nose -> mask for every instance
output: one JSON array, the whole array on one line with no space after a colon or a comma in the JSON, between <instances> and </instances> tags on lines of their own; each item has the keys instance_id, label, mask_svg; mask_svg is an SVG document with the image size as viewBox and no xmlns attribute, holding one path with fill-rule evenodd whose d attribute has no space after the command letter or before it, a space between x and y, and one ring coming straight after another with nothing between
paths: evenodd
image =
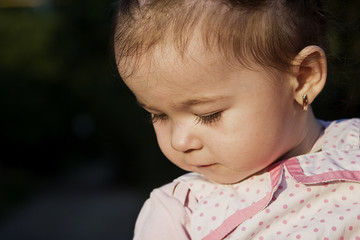
<instances>
[{"instance_id":1,"label":"nose","mask_svg":"<svg viewBox=\"0 0 360 240\"><path fill-rule=\"evenodd\" d=\"M174 150L181 152L187 153L195 150L199 150L203 147L201 140L193 127L193 125L189 124L173 123L172 127L171 138L171 145Z\"/></svg>"}]
</instances>

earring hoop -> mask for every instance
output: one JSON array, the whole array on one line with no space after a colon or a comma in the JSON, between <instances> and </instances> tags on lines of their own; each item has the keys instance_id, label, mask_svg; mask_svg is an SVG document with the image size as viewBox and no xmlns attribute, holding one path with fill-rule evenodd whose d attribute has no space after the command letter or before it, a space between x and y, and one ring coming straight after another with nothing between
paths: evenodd
<instances>
[{"instance_id":1,"label":"earring hoop","mask_svg":"<svg viewBox=\"0 0 360 240\"><path fill-rule=\"evenodd\" d=\"M307 94L303 94L305 95L302 95L302 107L303 111L307 111L308 109L308 98Z\"/></svg>"}]
</instances>

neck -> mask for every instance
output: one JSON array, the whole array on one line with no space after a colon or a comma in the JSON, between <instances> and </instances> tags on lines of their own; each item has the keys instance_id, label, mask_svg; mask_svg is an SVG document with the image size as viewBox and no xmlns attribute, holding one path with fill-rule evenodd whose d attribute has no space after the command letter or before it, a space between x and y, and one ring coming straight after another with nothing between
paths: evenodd
<instances>
[{"instance_id":1,"label":"neck","mask_svg":"<svg viewBox=\"0 0 360 240\"><path fill-rule=\"evenodd\" d=\"M301 136L299 141L295 148L294 148L284 155L281 159L286 159L308 153L310 152L317 140L321 135L322 130L323 128L322 124L316 119L310 107L309 109L306 113L306 115L302 126L300 136Z\"/></svg>"}]
</instances>

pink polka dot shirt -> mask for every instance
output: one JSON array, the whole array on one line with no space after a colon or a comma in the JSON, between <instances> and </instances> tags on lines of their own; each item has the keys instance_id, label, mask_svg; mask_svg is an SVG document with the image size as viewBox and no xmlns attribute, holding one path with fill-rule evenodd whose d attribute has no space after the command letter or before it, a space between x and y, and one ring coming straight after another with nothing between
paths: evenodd
<instances>
[{"instance_id":1,"label":"pink polka dot shirt","mask_svg":"<svg viewBox=\"0 0 360 240\"><path fill-rule=\"evenodd\" d=\"M359 147L360 139L360 119L347 120L323 123L326 128L320 143L320 151L299 156L275 163L262 171L239 183L231 185L217 184L209 181L203 176L196 173L190 173L182 176L171 183L153 191L150 197L144 205L137 220L134 239L199 239L208 240L231 239L256 239L260 240L277 239L319 239L323 240L342 239L349 239L360 240L360 151Z\"/></svg>"}]
</instances>

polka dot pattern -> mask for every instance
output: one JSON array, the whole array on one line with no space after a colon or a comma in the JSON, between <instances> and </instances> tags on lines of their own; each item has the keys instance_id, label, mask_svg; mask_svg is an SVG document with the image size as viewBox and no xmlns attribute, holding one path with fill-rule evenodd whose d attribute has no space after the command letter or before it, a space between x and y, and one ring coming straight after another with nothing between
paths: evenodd
<instances>
[{"instance_id":1,"label":"polka dot pattern","mask_svg":"<svg viewBox=\"0 0 360 240\"><path fill-rule=\"evenodd\" d=\"M206 179L199 175L187 175L188 177L193 176L188 181L192 182L188 185L199 200L197 207L192 216L192 222L197 222L193 227L193 231L195 235L195 239L204 235L219 226L225 218L230 216L235 213L238 209L242 209L250 207L256 202L262 199L267 195L269 195L271 190L270 175L266 172L262 174L255 175L248 179L248 181L239 183L234 185L222 185L208 182ZM248 229L244 227L240 230L244 232Z\"/></svg>"},{"instance_id":2,"label":"polka dot pattern","mask_svg":"<svg viewBox=\"0 0 360 240\"><path fill-rule=\"evenodd\" d=\"M323 147L324 152L319 152L298 157L302 168L307 176L311 175L343 170L352 171L360 171L360 155L358 150L359 148L359 137L360 119L355 119L348 122L339 122L341 123L334 122L329 125L325 131L323 138L324 138ZM329 163L329 159L333 160ZM326 160L327 164L323 164Z\"/></svg>"},{"instance_id":3,"label":"polka dot pattern","mask_svg":"<svg viewBox=\"0 0 360 240\"><path fill-rule=\"evenodd\" d=\"M351 151L347 153L348 157L346 158L342 158L338 157L340 152L337 150L328 150L327 154L328 153L330 157L328 158L324 158L324 153L322 152L315 153L312 155L313 161L307 164L306 162L307 156L302 156L298 157L299 162L303 170L305 175L310 176L316 174L320 174L338 171L360 171L360 156L357 151ZM333 161L329 162L329 158ZM327 164L323 164L326 160Z\"/></svg>"},{"instance_id":4,"label":"polka dot pattern","mask_svg":"<svg viewBox=\"0 0 360 240\"><path fill-rule=\"evenodd\" d=\"M291 239L356 239L360 234L360 184L348 182L344 183L335 183L329 184L331 188L319 185L310 186L311 191L307 191L309 187L304 184L300 184L290 176L285 182L285 176L280 184L286 189L281 192L276 192L276 201L271 202L264 210L251 218L240 225L243 230L241 235L237 229L227 239ZM298 201L290 201L289 194L293 192L292 199L297 199ZM244 234L253 235L253 237L243 238ZM305 202L301 205L299 205L299 198ZM297 187L298 191L292 191L297 183ZM343 193L335 195L333 189L336 189L335 193ZM355 195L350 194L355 191L357 191ZM344 202L343 196L347 196ZM284 173L288 176L288 172Z\"/></svg>"}]
</instances>

